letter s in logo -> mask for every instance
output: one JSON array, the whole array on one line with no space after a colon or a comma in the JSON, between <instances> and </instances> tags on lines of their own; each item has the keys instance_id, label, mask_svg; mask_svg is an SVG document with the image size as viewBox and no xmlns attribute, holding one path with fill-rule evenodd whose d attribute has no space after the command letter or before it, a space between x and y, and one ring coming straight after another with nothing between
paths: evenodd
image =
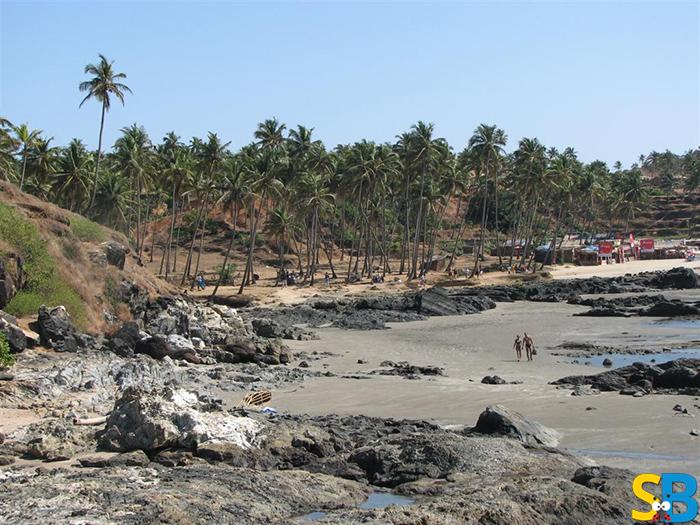
<instances>
[{"instance_id":1,"label":"letter s in logo","mask_svg":"<svg viewBox=\"0 0 700 525\"><path fill-rule=\"evenodd\" d=\"M638 521L650 521L654 518L655 512L652 507L653 502L658 498L643 488L644 483L650 483L658 486L661 480L661 476L651 473L644 473L635 477L632 484L633 493L638 499L648 504L649 506L649 510L644 512L635 510L632 510L632 519Z\"/></svg>"}]
</instances>

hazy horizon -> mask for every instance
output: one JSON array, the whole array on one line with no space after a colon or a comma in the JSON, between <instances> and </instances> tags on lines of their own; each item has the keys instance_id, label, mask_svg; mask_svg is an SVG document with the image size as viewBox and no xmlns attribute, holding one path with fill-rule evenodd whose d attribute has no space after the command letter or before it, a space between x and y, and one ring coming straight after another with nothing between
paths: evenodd
<instances>
[{"instance_id":1,"label":"hazy horizon","mask_svg":"<svg viewBox=\"0 0 700 525\"><path fill-rule=\"evenodd\" d=\"M87 78L82 69L102 52L125 74L134 94L127 97L125 108L116 102L106 119L105 144L111 147L121 128L135 122L145 127L155 142L172 129L185 139L215 131L235 149L251 141L256 123L274 116L291 128L299 124L315 128L315 136L330 148L363 139L387 142L419 120L434 122L437 136L445 137L456 150L463 148L477 124L496 124L508 133L508 152L513 150L522 136L536 136L549 147L574 147L582 160L621 161L626 167L651 150L682 152L700 145L700 8L698 2L486 3L329 3L121 2L3 2L0 6L0 113L15 123L29 122L63 145L76 136L96 148L100 105L91 101L79 110L78 83Z\"/></svg>"}]
</instances>

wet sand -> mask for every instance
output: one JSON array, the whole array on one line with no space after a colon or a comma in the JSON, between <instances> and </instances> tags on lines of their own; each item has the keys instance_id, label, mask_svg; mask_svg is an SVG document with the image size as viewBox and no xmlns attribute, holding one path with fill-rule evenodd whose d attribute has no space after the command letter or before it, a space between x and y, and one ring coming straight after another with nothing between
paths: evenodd
<instances>
[{"instance_id":1,"label":"wet sand","mask_svg":"<svg viewBox=\"0 0 700 525\"><path fill-rule=\"evenodd\" d=\"M570 316L586 307L554 303L499 303L497 308L477 315L435 318L425 321L394 325L388 330L367 332L330 329L320 330L321 340L290 343L295 351L331 351L339 356L309 362L311 368L341 375L365 373L378 368L382 360L408 361L412 364L444 366L446 377L412 380L391 376L371 376L367 379L313 378L291 391L274 393L273 404L278 410L314 414L335 413L432 420L445 425L473 425L484 407L491 404L503 404L562 432L561 447L584 452L598 462L639 471L684 471L700 475L700 438L690 436L690 430L700 428L700 399L688 396L650 395L639 398L611 393L573 397L570 390L558 388L547 383L567 375L596 373L605 369L571 363L568 357L551 355L563 351L558 347L564 340L618 346L633 345L661 350L665 346L700 339L696 326L663 325L653 318L595 318ZM524 330L533 336L538 350L535 362L517 362L512 347L513 337ZM480 383L482 376L496 374L508 381L522 381L522 384L488 385ZM690 415L681 415L672 409L678 403L689 409ZM368 364L357 364L358 359L366 360Z\"/></svg>"}]
</instances>

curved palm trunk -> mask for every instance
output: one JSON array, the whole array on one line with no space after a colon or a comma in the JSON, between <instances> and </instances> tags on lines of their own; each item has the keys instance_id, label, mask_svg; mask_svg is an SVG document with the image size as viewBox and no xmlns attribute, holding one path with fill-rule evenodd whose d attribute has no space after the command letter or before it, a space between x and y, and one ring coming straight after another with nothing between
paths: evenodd
<instances>
[{"instance_id":1,"label":"curved palm trunk","mask_svg":"<svg viewBox=\"0 0 700 525\"><path fill-rule=\"evenodd\" d=\"M20 192L21 191L23 190L23 186L25 179L26 168L27 162L27 157L28 157L26 149L26 144L25 146L23 156L22 172L21 177L19 188Z\"/></svg>"},{"instance_id":2,"label":"curved palm trunk","mask_svg":"<svg viewBox=\"0 0 700 525\"><path fill-rule=\"evenodd\" d=\"M170 258L172 246L176 216L177 203L176 188L177 187L175 182L173 182L173 186L172 203L173 207L171 217L171 222L169 231L168 242L166 250L165 275L165 279L167 280L169 275L170 269ZM160 272L162 275L162 264Z\"/></svg>"},{"instance_id":3,"label":"curved palm trunk","mask_svg":"<svg viewBox=\"0 0 700 525\"><path fill-rule=\"evenodd\" d=\"M496 248L499 261L499 268L502 264L502 256L500 243L499 230L499 220L498 185L498 171L497 167L494 167L494 201L495 221L496 243Z\"/></svg>"},{"instance_id":4,"label":"curved palm trunk","mask_svg":"<svg viewBox=\"0 0 700 525\"><path fill-rule=\"evenodd\" d=\"M187 258L185 265L181 282L181 286L183 287L189 276L189 271L191 266L191 262L194 245L196 241L196 236L199 228L204 202L202 202L199 208L197 218L190 245Z\"/></svg>"},{"instance_id":5,"label":"curved palm trunk","mask_svg":"<svg viewBox=\"0 0 700 525\"><path fill-rule=\"evenodd\" d=\"M193 275L196 277L199 271L201 255L203 250L203 242L206 232L206 221L209 210L208 209L208 201L205 207L205 211L203 217L202 225L201 230L200 239L195 268ZM195 279L192 278L191 289L194 289Z\"/></svg>"},{"instance_id":6,"label":"curved palm trunk","mask_svg":"<svg viewBox=\"0 0 700 525\"><path fill-rule=\"evenodd\" d=\"M99 165L101 157L102 143L106 106L103 101L101 114L100 129L99 133L97 154L96 158L92 192L89 204L86 210L86 214L93 209L97 189L98 175Z\"/></svg>"},{"instance_id":7,"label":"curved palm trunk","mask_svg":"<svg viewBox=\"0 0 700 525\"><path fill-rule=\"evenodd\" d=\"M248 280L252 278L252 263L259 218L262 210L262 207L266 197L265 192L263 192L257 212L258 213L254 213L253 224L251 234L250 244L247 258L246 269L239 289L238 294L242 294L244 290ZM255 209L254 204L252 209Z\"/></svg>"},{"instance_id":8,"label":"curved palm trunk","mask_svg":"<svg viewBox=\"0 0 700 525\"><path fill-rule=\"evenodd\" d=\"M411 267L407 276L407 280L411 280L417 276L418 250L423 211L424 178L424 172L421 180L421 184L419 196L419 205L416 223L416 228L414 236L412 259Z\"/></svg>"},{"instance_id":9,"label":"curved palm trunk","mask_svg":"<svg viewBox=\"0 0 700 525\"><path fill-rule=\"evenodd\" d=\"M487 177L485 178L482 209L482 213L479 244L478 249L475 249L475 260L473 272L473 275L478 275L480 264L480 259L483 254L484 246L485 230L487 211L488 188Z\"/></svg>"},{"instance_id":10,"label":"curved palm trunk","mask_svg":"<svg viewBox=\"0 0 700 525\"><path fill-rule=\"evenodd\" d=\"M229 242L219 277L212 293L209 299L211 301L215 297L217 293L219 288L223 282L223 277L226 272L228 261L234 244L236 232L236 223L234 219L233 224L233 230L231 233L231 237ZM233 217L237 217L237 206L235 203L233 206Z\"/></svg>"}]
</instances>

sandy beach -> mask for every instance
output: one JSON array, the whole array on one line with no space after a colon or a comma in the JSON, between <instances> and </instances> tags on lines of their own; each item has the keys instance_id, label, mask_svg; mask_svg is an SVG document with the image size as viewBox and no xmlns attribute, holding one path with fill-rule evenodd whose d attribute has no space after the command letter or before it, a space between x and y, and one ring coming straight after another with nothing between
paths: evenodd
<instances>
[{"instance_id":1,"label":"sandy beach","mask_svg":"<svg viewBox=\"0 0 700 525\"><path fill-rule=\"evenodd\" d=\"M321 340L293 343L294 351L331 352L338 355L309 362L313 370L330 371L339 376L363 374L379 368L380 361L389 360L444 367L446 377L411 379L373 375L360 379L336 377L312 379L289 391L275 393L274 404L278 410L314 414L338 413L432 420L444 425L473 425L484 407L491 404L503 404L562 432L562 447L586 454L600 462L635 470L700 472L700 439L688 433L700 425L699 399L686 396L652 395L639 398L611 393L578 397L548 382L568 375L597 373L605 369L570 362L573 358L552 354L563 352L557 346L566 341L657 349L694 341L700 349L700 331L697 324L680 325L652 318L596 318L571 316L586 308L562 304L517 302L499 305L493 310L470 316L433 318L426 321L392 325L391 329L367 332L332 329L320 330ZM539 352L533 362L517 362L512 346L513 336L524 331L533 335ZM488 385L480 383L482 377L493 374L522 384ZM672 409L677 403L689 408L690 415L682 415ZM697 297L697 292L676 292L676 296Z\"/></svg>"}]
</instances>

